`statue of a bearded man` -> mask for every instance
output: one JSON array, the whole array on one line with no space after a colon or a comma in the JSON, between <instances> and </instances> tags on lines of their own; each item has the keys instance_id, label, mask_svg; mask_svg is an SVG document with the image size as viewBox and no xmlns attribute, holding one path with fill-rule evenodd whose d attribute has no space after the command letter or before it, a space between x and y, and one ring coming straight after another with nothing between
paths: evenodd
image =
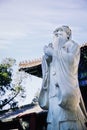
<instances>
[{"instance_id":1,"label":"statue of a bearded man","mask_svg":"<svg viewBox=\"0 0 87 130\"><path fill-rule=\"evenodd\" d=\"M75 42L72 40L71 39L71 29L67 26L61 26L54 31L54 35L53 44L49 44L49 45L44 47L44 55L42 61L42 66L43 78L42 87L39 99L39 103L42 108L44 109L48 109L47 124L47 130L86 130L85 122L86 120L86 112L82 98L79 87L78 78L78 68L80 57L80 45Z\"/></svg>"}]
</instances>

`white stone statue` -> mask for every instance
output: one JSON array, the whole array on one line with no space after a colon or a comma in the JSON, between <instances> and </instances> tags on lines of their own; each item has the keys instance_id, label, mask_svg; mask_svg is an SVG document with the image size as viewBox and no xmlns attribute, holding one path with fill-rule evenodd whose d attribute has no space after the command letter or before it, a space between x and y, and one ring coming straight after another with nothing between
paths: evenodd
<instances>
[{"instance_id":1,"label":"white stone statue","mask_svg":"<svg viewBox=\"0 0 87 130\"><path fill-rule=\"evenodd\" d=\"M80 56L80 48L79 44L78 44L72 40L71 39L71 31L69 27L67 26L61 26L54 31L54 35L53 44L49 44L49 45L44 47L44 55L42 61L42 68L43 78L42 87L39 98L39 103L42 108L48 110L47 123L47 130L86 130L85 121L86 123L86 112L82 98L79 87L78 80L78 67Z\"/></svg>"}]
</instances>

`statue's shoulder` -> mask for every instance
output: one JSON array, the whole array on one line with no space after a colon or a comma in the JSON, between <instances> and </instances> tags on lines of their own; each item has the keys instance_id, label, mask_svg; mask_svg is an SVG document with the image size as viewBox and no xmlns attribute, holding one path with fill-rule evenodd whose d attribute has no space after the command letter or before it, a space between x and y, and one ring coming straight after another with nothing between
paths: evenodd
<instances>
[{"instance_id":1,"label":"statue's shoulder","mask_svg":"<svg viewBox=\"0 0 87 130\"><path fill-rule=\"evenodd\" d=\"M68 40L66 43L66 44L74 46L75 45L79 46L79 44L73 40Z\"/></svg>"},{"instance_id":2,"label":"statue's shoulder","mask_svg":"<svg viewBox=\"0 0 87 130\"><path fill-rule=\"evenodd\" d=\"M66 46L68 50L68 52L74 53L78 51L80 51L80 45L74 41L73 40L69 40L66 44Z\"/></svg>"},{"instance_id":3,"label":"statue's shoulder","mask_svg":"<svg viewBox=\"0 0 87 130\"><path fill-rule=\"evenodd\" d=\"M73 47L77 48L75 47L79 48L80 46L78 43L72 40L68 40L70 41L67 41L66 45L70 48L75 48Z\"/></svg>"}]
</instances>

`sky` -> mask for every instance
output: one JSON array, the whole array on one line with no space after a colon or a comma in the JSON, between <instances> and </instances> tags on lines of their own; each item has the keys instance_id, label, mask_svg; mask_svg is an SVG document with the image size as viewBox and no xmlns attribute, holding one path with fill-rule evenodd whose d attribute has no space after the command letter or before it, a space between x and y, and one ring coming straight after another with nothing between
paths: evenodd
<instances>
[{"instance_id":1,"label":"sky","mask_svg":"<svg viewBox=\"0 0 87 130\"><path fill-rule=\"evenodd\" d=\"M87 42L87 25L86 27L87 21L87 1L85 0L43 0L45 1L37 0L0 0L0 60L1 60L7 57L11 57L16 59L18 63L25 60L31 60L35 58L39 58L42 57L43 53L43 47L53 41L53 31L54 31L56 27L58 27L62 25L67 25L71 28L72 32L72 37L76 42L81 43Z\"/></svg>"},{"instance_id":2,"label":"sky","mask_svg":"<svg viewBox=\"0 0 87 130\"><path fill-rule=\"evenodd\" d=\"M18 64L22 61L36 59L41 58L43 54L43 47L53 41L53 31L58 27L62 25L67 25L71 28L72 32L72 39L77 42L77 43L82 44L87 42L87 0L0 0L0 61L8 57L16 59L16 60Z\"/></svg>"}]
</instances>

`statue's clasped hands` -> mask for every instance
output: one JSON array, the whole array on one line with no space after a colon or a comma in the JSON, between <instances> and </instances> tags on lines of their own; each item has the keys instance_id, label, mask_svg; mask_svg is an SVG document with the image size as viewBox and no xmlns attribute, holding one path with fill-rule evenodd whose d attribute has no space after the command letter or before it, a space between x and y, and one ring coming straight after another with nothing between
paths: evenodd
<instances>
[{"instance_id":1,"label":"statue's clasped hands","mask_svg":"<svg viewBox=\"0 0 87 130\"><path fill-rule=\"evenodd\" d=\"M48 46L46 44L44 47L44 54L48 56L52 56L53 52L53 46L51 42Z\"/></svg>"}]
</instances>

